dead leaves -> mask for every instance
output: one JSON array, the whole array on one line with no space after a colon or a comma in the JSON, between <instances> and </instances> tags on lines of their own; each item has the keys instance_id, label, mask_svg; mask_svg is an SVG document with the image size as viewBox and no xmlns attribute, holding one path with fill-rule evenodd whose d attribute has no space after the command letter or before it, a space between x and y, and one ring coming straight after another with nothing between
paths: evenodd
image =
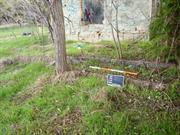
<instances>
[{"instance_id":1,"label":"dead leaves","mask_svg":"<svg viewBox=\"0 0 180 135\"><path fill-rule=\"evenodd\" d=\"M68 131L69 133L71 129L75 128L76 124L81 122L82 114L81 110L79 109L81 108L76 107L78 108L76 108L73 110L69 112L62 117L56 116L54 116L49 124L50 124L52 129L50 129L51 131L52 132L58 135L61 135L65 133L65 135Z\"/></svg>"}]
</instances>

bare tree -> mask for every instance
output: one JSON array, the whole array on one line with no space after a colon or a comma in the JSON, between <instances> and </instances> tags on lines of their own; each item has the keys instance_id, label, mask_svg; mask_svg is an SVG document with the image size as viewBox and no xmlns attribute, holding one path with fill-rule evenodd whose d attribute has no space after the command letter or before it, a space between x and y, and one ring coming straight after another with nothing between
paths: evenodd
<instances>
[{"instance_id":1,"label":"bare tree","mask_svg":"<svg viewBox=\"0 0 180 135\"><path fill-rule=\"evenodd\" d=\"M44 23L48 28L51 35L52 40L54 44L55 50L55 57L56 69L56 73L61 73L67 70L66 50L65 41L65 34L64 17L62 4L62 0L19 0L19 3L21 6L22 11L26 13L25 19L29 21L32 21L36 23Z\"/></svg>"},{"instance_id":2,"label":"bare tree","mask_svg":"<svg viewBox=\"0 0 180 135\"><path fill-rule=\"evenodd\" d=\"M131 27L135 27L137 22L136 23L135 15L137 12L134 11L139 11L139 14L145 18L148 23L149 21L149 17L145 15L148 13L144 13L142 10L142 9L141 5L135 6L133 8L133 0L103 0L101 1L105 3L106 12L105 17L107 21L111 28L112 36L115 44L115 48L117 53L118 58L121 59L122 59L123 55L122 46L120 38L120 25L123 26L120 23L122 23L124 25ZM121 11L121 7L123 6L127 6L128 7L132 6L132 9L129 11L135 12L133 15L129 16L127 12ZM131 21L131 24L129 24L124 20L123 15ZM138 37L137 36L137 40L144 38L144 33ZM123 30L123 38L124 36L124 28ZM121 22L120 22L120 18L121 20ZM120 17L121 14L121 18ZM134 33L133 34L134 36Z\"/></svg>"},{"instance_id":3,"label":"bare tree","mask_svg":"<svg viewBox=\"0 0 180 135\"><path fill-rule=\"evenodd\" d=\"M113 27L112 25L111 23L111 27L113 28L115 28L114 29L116 33L117 40L114 40L115 43L118 49L119 55L120 55L119 58L120 60L122 57L122 49L120 39L119 32L120 34L119 27L119 23L118 19L119 7L120 6L117 0L115 1L116 0L112 0L112 3L115 9L116 15L115 24L116 22L116 27Z\"/></svg>"},{"instance_id":4,"label":"bare tree","mask_svg":"<svg viewBox=\"0 0 180 135\"><path fill-rule=\"evenodd\" d=\"M12 5L11 7L11 4L15 4L17 2L15 1L14 1L10 4L9 0L0 0L0 23L9 23L16 22L17 18L17 16L15 15L17 15L13 7ZM14 7L16 7L15 5Z\"/></svg>"},{"instance_id":5,"label":"bare tree","mask_svg":"<svg viewBox=\"0 0 180 135\"><path fill-rule=\"evenodd\" d=\"M106 18L108 22L111 27L112 34L115 45L115 48L117 53L118 59L122 59L122 50L120 38L119 32L120 34L119 25L119 17L118 19L119 11L120 1L118 0L111 0L111 5L114 6L110 8L108 12L110 13L108 14L110 15L106 16ZM113 24L112 17L112 12L114 8L115 10L115 24Z\"/></svg>"},{"instance_id":6,"label":"bare tree","mask_svg":"<svg viewBox=\"0 0 180 135\"><path fill-rule=\"evenodd\" d=\"M52 19L53 25L53 35L55 47L56 55L56 69L57 73L59 73L63 72L67 70L67 64L66 53L65 38L65 34L64 17L63 12L62 1L60 0L53 0L52 5L50 8L51 12Z\"/></svg>"}]
</instances>

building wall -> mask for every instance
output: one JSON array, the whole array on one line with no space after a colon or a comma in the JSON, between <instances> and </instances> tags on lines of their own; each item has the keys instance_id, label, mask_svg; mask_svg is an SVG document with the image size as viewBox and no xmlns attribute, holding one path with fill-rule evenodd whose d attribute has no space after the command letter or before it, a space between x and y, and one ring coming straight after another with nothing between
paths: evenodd
<instances>
[{"instance_id":1,"label":"building wall","mask_svg":"<svg viewBox=\"0 0 180 135\"><path fill-rule=\"evenodd\" d=\"M77 39L95 41L103 39L112 39L111 28L109 24L110 23L112 23L115 27L116 18L115 20L115 15L116 13L114 8L112 4L111 5L111 0L105 0L104 5L104 19L103 24L92 24L84 25L86 24L80 20L82 20L83 10L83 5L82 1L85 1L83 0L63 0L64 14L66 18L65 20L66 32L68 38L71 39ZM119 4L118 17L118 21L121 39L145 38L147 34L148 27L150 20L150 14L151 4L150 0L118 0L118 4L117 2L116 5Z\"/></svg>"}]
</instances>

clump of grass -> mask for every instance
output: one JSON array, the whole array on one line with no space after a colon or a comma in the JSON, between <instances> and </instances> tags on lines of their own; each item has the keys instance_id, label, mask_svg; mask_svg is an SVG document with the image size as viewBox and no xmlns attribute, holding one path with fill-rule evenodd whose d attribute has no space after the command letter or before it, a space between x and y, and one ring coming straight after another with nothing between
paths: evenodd
<instances>
[{"instance_id":1,"label":"clump of grass","mask_svg":"<svg viewBox=\"0 0 180 135\"><path fill-rule=\"evenodd\" d=\"M32 45L35 44L39 43L39 40L32 37L19 37L21 38L7 40L1 41L0 42L0 58L4 57L11 56L15 55L16 49L21 49Z\"/></svg>"},{"instance_id":2,"label":"clump of grass","mask_svg":"<svg viewBox=\"0 0 180 135\"><path fill-rule=\"evenodd\" d=\"M12 99L16 96L18 92L28 90L38 78L44 74L51 74L53 70L40 63L32 63L27 65L23 64L16 65L12 65L4 69L0 74L0 134L56 134L61 132L65 134L92 134L97 135L102 134L106 135L113 134L164 134L162 135L169 134L177 135L179 130L178 120L180 116L178 112L171 113L163 109L159 111L155 110L151 105L151 101L156 104L160 101L168 101L171 99L173 102L179 98L177 88L179 88L179 82L178 81L171 86L166 93L141 88L128 84L122 89L106 86L106 81L102 78L94 75L94 76L79 77L74 81L70 83L59 80L57 84L50 81L46 82L38 96L32 96L29 100L25 100L21 105L17 105ZM31 54L41 54L39 51L35 52L40 47L30 47L34 44L40 45L39 40L36 40L29 37L24 37L0 42L0 49L2 49L2 53L0 52L0 57L13 56L15 51L22 55ZM98 49L90 43L81 43L74 41L67 41L67 50L69 55L94 54L101 56L115 57L115 52L112 41L104 41L100 42L104 47ZM142 59L146 52L150 51L151 46L149 42L142 42L138 44L132 44L127 41L123 43L124 58ZM171 80L176 76L178 71L174 68L161 72L162 76L167 77ZM78 64L76 68L82 67L86 69L90 65L100 65L99 61L91 60L93 61L88 61L81 65ZM80 112L81 116L78 116L78 121L76 121L77 115L73 116L72 113L77 107ZM149 76L150 72L148 72L143 68L137 70L142 72L143 76ZM74 124L67 126L62 124L65 118L67 119L66 124L72 120ZM154 59L155 54L151 58L147 53L147 60ZM77 48L80 46L82 51ZM32 48L32 52L28 53ZM4 52L8 54L2 54Z\"/></svg>"},{"instance_id":3,"label":"clump of grass","mask_svg":"<svg viewBox=\"0 0 180 135\"><path fill-rule=\"evenodd\" d=\"M36 79L40 74L44 73L50 69L47 68L43 66L45 65L41 64L29 64L31 65L27 65L24 69L19 69L21 70L14 71L10 73L2 74L0 76L0 80L9 81L11 81L11 83L7 85L2 85L0 90L0 94L1 100L10 98L16 94L17 92L22 90Z\"/></svg>"},{"instance_id":4,"label":"clump of grass","mask_svg":"<svg viewBox=\"0 0 180 135\"><path fill-rule=\"evenodd\" d=\"M67 39L66 44L70 45L68 44L73 44L79 42L75 40L68 40Z\"/></svg>"},{"instance_id":5,"label":"clump of grass","mask_svg":"<svg viewBox=\"0 0 180 135\"><path fill-rule=\"evenodd\" d=\"M179 114L171 114L164 112L166 111L157 112L143 105L145 101L139 102L139 99L143 99L148 100L149 96L153 100L158 100L162 98L161 93L156 91L142 90L141 92L137 87L130 85L125 86L123 89L113 88L105 85L105 80L96 76L90 76L86 77L81 77L71 84L65 83L63 81L56 84L50 83L46 84L39 96L35 96L21 104L21 106L16 105L9 100L4 99L11 99L16 92L12 88L7 94L0 103L1 107L0 112L0 133L11 133L24 134L28 133L33 134L53 134L59 131L63 132L65 134L74 134L78 133L87 134L157 134L178 134L178 124L174 121L174 117L179 118ZM9 68L10 73L5 72L0 75L1 79L5 78L4 80L12 79L16 78L17 82L9 86L19 86L17 91L22 90L31 83L35 81L40 74L49 73L52 71L40 64L30 64L15 72ZM77 121L73 121L73 125L64 127L62 124L63 119L68 117L69 114L73 120L73 115L70 114L78 107L81 114ZM103 94L103 100L95 100L95 97L100 96L99 94ZM131 92L130 97L127 94ZM14 77L11 77L12 73ZM105 95L102 93L106 92ZM133 102L136 101L136 104Z\"/></svg>"},{"instance_id":6,"label":"clump of grass","mask_svg":"<svg viewBox=\"0 0 180 135\"><path fill-rule=\"evenodd\" d=\"M82 43L75 43L67 45L67 54L70 55L74 56L81 55L85 55L92 54L93 53L95 49L92 44Z\"/></svg>"},{"instance_id":7,"label":"clump of grass","mask_svg":"<svg viewBox=\"0 0 180 135\"><path fill-rule=\"evenodd\" d=\"M97 42L97 44L104 45L114 46L114 42L110 40L102 40L99 42Z\"/></svg>"},{"instance_id":8,"label":"clump of grass","mask_svg":"<svg viewBox=\"0 0 180 135\"><path fill-rule=\"evenodd\" d=\"M166 57L168 53L169 47L167 46L161 46L161 48L158 44L157 46L153 41L149 42L151 41L142 41L138 43L138 47L142 49L142 53L141 56L144 56L145 59L150 60L154 60L159 57L160 59L161 57L161 61L165 61L166 59Z\"/></svg>"},{"instance_id":9,"label":"clump of grass","mask_svg":"<svg viewBox=\"0 0 180 135\"><path fill-rule=\"evenodd\" d=\"M43 45L44 46L40 45L43 43L41 43L42 37L40 39L36 37L18 37L16 40L15 38L7 40L0 41L0 58L7 57L12 57L16 55L38 55L43 54L43 48L42 50L43 46L45 49L45 47L48 43L47 36L44 36ZM36 45L38 47L39 45L39 48L41 47L41 49L35 49L31 50L28 48L31 48L32 45Z\"/></svg>"},{"instance_id":10,"label":"clump of grass","mask_svg":"<svg viewBox=\"0 0 180 135\"><path fill-rule=\"evenodd\" d=\"M8 27L10 26L5 27L1 27L0 30L0 39L6 38L9 37L13 37L17 36L22 35L23 32L29 32L33 33L38 31L38 28L36 26L32 25L28 24L30 25L26 25L19 27L21 26L12 26Z\"/></svg>"},{"instance_id":11,"label":"clump of grass","mask_svg":"<svg viewBox=\"0 0 180 135\"><path fill-rule=\"evenodd\" d=\"M161 58L161 61L165 61L168 53L169 48L167 46L163 46L159 47L159 46L154 43L156 42L150 41L141 41L137 42L127 41L123 41L121 42L123 57L123 59L131 59L132 61L132 57L135 61L137 59L152 60L156 60L157 57ZM96 50L96 54L99 55L104 56L108 56L113 58L117 58L116 54L117 54L115 49L113 41L109 41L103 40L97 43L98 44L104 45L104 48L97 48ZM173 59L175 58L170 58ZM112 48L109 48L110 47Z\"/></svg>"}]
</instances>

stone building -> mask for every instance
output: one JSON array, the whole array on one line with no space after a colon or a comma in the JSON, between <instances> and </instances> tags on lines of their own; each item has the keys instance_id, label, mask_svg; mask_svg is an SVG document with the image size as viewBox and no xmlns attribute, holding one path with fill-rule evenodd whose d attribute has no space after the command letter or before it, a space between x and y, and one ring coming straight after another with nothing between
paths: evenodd
<instances>
[{"instance_id":1,"label":"stone building","mask_svg":"<svg viewBox=\"0 0 180 135\"><path fill-rule=\"evenodd\" d=\"M112 35L111 24L115 27L116 21L116 11L118 11L118 21L120 37L122 39L148 38L147 37L148 33L147 34L149 24L150 22L152 6L152 0L114 0L114 3L112 3L112 0L63 0L63 6L65 18L66 33L68 38L72 39L76 39L78 38L82 40L84 39L85 40L96 41L100 39L112 39ZM114 9L118 7L118 10Z\"/></svg>"}]
</instances>

